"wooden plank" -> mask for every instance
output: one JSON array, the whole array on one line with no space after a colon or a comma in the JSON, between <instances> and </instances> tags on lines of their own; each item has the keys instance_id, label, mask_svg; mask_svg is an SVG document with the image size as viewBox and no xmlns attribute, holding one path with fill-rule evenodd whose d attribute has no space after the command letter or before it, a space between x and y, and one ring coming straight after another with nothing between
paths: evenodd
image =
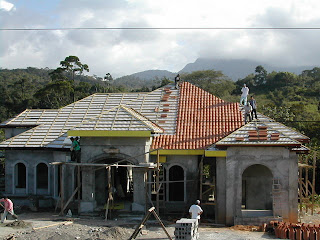
<instances>
[{"instance_id":1,"label":"wooden plank","mask_svg":"<svg viewBox=\"0 0 320 240\"><path fill-rule=\"evenodd\" d=\"M203 185L202 187L203 183L203 161L204 155L202 155L200 162L200 167L199 165L200 171L200 179L199 183L200 181L200 187L199 185L200 189L200 193L199 200L202 201L202 197Z\"/></svg>"},{"instance_id":2,"label":"wooden plank","mask_svg":"<svg viewBox=\"0 0 320 240\"><path fill-rule=\"evenodd\" d=\"M64 203L64 190L63 175L64 177L63 172L63 165L61 165L60 168L60 209L63 209Z\"/></svg>"},{"instance_id":3,"label":"wooden plank","mask_svg":"<svg viewBox=\"0 0 320 240\"><path fill-rule=\"evenodd\" d=\"M57 223L44 226L33 228L33 230L37 230L51 227L63 224L64 225L69 225L74 223L71 221L65 221L63 222Z\"/></svg>"},{"instance_id":4,"label":"wooden plank","mask_svg":"<svg viewBox=\"0 0 320 240\"><path fill-rule=\"evenodd\" d=\"M157 152L157 162L156 177L156 187L157 191L156 196L156 209L158 213L160 213L159 204L159 182L160 166L160 160L159 149Z\"/></svg>"},{"instance_id":5,"label":"wooden plank","mask_svg":"<svg viewBox=\"0 0 320 240\"><path fill-rule=\"evenodd\" d=\"M71 196L66 203L62 209L60 213L60 215L62 215L64 211L67 207L73 198L80 188L80 186L78 186L74 191Z\"/></svg>"},{"instance_id":6,"label":"wooden plank","mask_svg":"<svg viewBox=\"0 0 320 240\"><path fill-rule=\"evenodd\" d=\"M133 165L129 165L111 164L107 164L89 163L81 163L63 162L53 162L49 164L52 165L68 165L75 166L92 167L107 167L111 166L122 167L126 167L141 168L154 169L154 166L145 166Z\"/></svg>"},{"instance_id":7,"label":"wooden plank","mask_svg":"<svg viewBox=\"0 0 320 240\"><path fill-rule=\"evenodd\" d=\"M315 179L316 175L315 177L316 167L316 157L317 153L315 150L313 158L313 177L312 182L313 180L312 185L312 206L311 213L313 216L314 212L314 207L315 197L314 199L315 193Z\"/></svg>"}]
</instances>

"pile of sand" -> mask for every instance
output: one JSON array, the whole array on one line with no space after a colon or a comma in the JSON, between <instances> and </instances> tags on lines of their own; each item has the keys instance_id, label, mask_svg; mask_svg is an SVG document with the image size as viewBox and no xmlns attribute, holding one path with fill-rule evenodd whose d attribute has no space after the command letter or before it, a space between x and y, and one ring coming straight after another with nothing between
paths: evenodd
<instances>
[{"instance_id":1,"label":"pile of sand","mask_svg":"<svg viewBox=\"0 0 320 240\"><path fill-rule=\"evenodd\" d=\"M234 230L247 231L261 231L261 227L260 226L248 225L236 225L231 227L230 228Z\"/></svg>"},{"instance_id":2,"label":"pile of sand","mask_svg":"<svg viewBox=\"0 0 320 240\"><path fill-rule=\"evenodd\" d=\"M6 227L21 228L26 228L31 226L31 223L28 223L21 220L17 220L19 221L14 221L5 225Z\"/></svg>"},{"instance_id":3,"label":"pile of sand","mask_svg":"<svg viewBox=\"0 0 320 240\"><path fill-rule=\"evenodd\" d=\"M106 235L107 239L128 239L131 235L131 234L127 229L119 227L111 227L109 228L103 232Z\"/></svg>"},{"instance_id":4,"label":"pile of sand","mask_svg":"<svg viewBox=\"0 0 320 240\"><path fill-rule=\"evenodd\" d=\"M46 239L49 240L62 240L60 239L67 240L74 240L75 238L75 237L68 234L66 234L64 233L63 235L56 233L55 234L48 238Z\"/></svg>"}]
</instances>

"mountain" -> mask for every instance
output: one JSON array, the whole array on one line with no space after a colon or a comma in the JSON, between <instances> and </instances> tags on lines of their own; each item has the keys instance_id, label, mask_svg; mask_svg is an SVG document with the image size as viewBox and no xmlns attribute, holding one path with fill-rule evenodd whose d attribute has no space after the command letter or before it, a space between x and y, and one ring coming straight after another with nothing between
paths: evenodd
<instances>
[{"instance_id":1,"label":"mountain","mask_svg":"<svg viewBox=\"0 0 320 240\"><path fill-rule=\"evenodd\" d=\"M161 80L161 79L165 77L171 79L169 78L174 78L175 75L176 74L166 70L146 70L146 71L135 73L130 75L138 78L142 80L148 80L157 78Z\"/></svg>"},{"instance_id":2,"label":"mountain","mask_svg":"<svg viewBox=\"0 0 320 240\"><path fill-rule=\"evenodd\" d=\"M235 81L243 78L250 74L255 72L255 68L259 65L262 65L266 69L268 73L274 71L278 72L283 71L291 72L296 74L300 74L304 70L311 69L315 67L315 66L286 67L281 67L273 66L263 63L255 61L243 59L237 59L239 60L231 59L218 59L198 58L194 63L190 63L185 66L179 73L190 73L194 71L204 70L208 70L213 69L217 71L222 71L224 75L228 76L230 78Z\"/></svg>"}]
</instances>

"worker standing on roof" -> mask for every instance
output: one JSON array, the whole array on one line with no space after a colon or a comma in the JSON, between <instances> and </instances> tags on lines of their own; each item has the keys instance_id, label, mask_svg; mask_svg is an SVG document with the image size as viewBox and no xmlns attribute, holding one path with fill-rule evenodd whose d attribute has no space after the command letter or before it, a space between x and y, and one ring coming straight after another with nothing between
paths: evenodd
<instances>
[{"instance_id":1,"label":"worker standing on roof","mask_svg":"<svg viewBox=\"0 0 320 240\"><path fill-rule=\"evenodd\" d=\"M240 100L240 105L244 104L242 105L246 106L247 104L247 97L249 93L249 88L245 85L247 84L244 84L241 90L242 94Z\"/></svg>"},{"instance_id":2,"label":"worker standing on roof","mask_svg":"<svg viewBox=\"0 0 320 240\"><path fill-rule=\"evenodd\" d=\"M18 219L17 215L14 214L13 205L12 201L7 197L5 195L1 200L0 198L0 203L2 207L4 208L4 212L1 219L1 223L3 223L6 218L6 217L8 213L12 215L12 217L16 220ZM2 202L4 205L1 204Z\"/></svg>"},{"instance_id":3,"label":"worker standing on roof","mask_svg":"<svg viewBox=\"0 0 320 240\"><path fill-rule=\"evenodd\" d=\"M179 84L180 80L180 76L178 73L177 76L175 78L175 88L178 89Z\"/></svg>"},{"instance_id":4,"label":"worker standing on roof","mask_svg":"<svg viewBox=\"0 0 320 240\"><path fill-rule=\"evenodd\" d=\"M257 110L257 105L256 101L252 95L249 101L249 102L252 108L251 115L251 119L252 121L255 113L255 117L257 120L257 115L256 108Z\"/></svg>"},{"instance_id":5,"label":"worker standing on roof","mask_svg":"<svg viewBox=\"0 0 320 240\"><path fill-rule=\"evenodd\" d=\"M75 139L72 137L69 139L72 141L71 150L70 148L71 152L71 161L78 162L79 164L80 160L81 148L79 142Z\"/></svg>"},{"instance_id":6,"label":"worker standing on roof","mask_svg":"<svg viewBox=\"0 0 320 240\"><path fill-rule=\"evenodd\" d=\"M251 119L251 116L252 108L249 102L244 106L245 116L245 124L248 123L248 119L250 123Z\"/></svg>"}]
</instances>

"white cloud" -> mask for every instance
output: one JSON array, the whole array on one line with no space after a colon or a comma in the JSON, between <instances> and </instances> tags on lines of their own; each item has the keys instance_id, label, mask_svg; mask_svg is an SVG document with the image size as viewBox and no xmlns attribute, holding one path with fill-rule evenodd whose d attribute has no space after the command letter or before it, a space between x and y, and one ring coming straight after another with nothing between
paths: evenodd
<instances>
[{"instance_id":1,"label":"white cloud","mask_svg":"<svg viewBox=\"0 0 320 240\"><path fill-rule=\"evenodd\" d=\"M89 65L91 74L102 76L108 71L115 77L122 75L150 69L163 69L171 71L179 71L188 63L193 62L199 57L242 59L246 58L271 64L294 65L317 64L320 59L317 53L320 49L317 42L320 36L320 31L298 30L294 31L264 30L175 30L95 30L4 32L0 33L0 60L3 68L14 68L31 66L56 68L62 59L69 55L77 55L81 61ZM101 0L89 1L66 0L56 3L61 4L51 8L49 14L44 14L30 6L21 10L16 4L16 11L9 15L4 12L0 13L2 27L15 27L19 28L28 27L94 27L318 27L320 22L320 5L317 0L288 0L284 1L274 0L245 0L241 1L227 0L187 0L183 1L167 0L158 1L138 0ZM27 4L26 0L19 1Z\"/></svg>"},{"instance_id":2,"label":"white cloud","mask_svg":"<svg viewBox=\"0 0 320 240\"><path fill-rule=\"evenodd\" d=\"M14 8L14 4L8 2L3 0L1 0L0 3L0 10L9 11L16 9Z\"/></svg>"}]
</instances>

